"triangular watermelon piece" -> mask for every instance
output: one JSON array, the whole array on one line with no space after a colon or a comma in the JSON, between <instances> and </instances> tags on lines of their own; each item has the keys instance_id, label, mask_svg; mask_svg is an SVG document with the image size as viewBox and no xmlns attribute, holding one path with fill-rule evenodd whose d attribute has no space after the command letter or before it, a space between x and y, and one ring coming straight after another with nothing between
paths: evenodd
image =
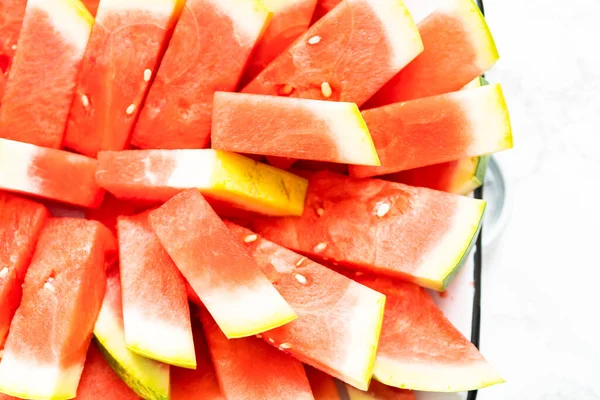
<instances>
[{"instance_id":1,"label":"triangular watermelon piece","mask_svg":"<svg viewBox=\"0 0 600 400\"><path fill-rule=\"evenodd\" d=\"M436 290L443 290L464 261L477 236L485 207L485 201L376 179L354 179L327 171L314 174L310 179L304 214L300 217L264 218L255 218L252 223L254 230L277 243L320 259L342 264L350 268L407 279Z\"/></svg>"},{"instance_id":2,"label":"triangular watermelon piece","mask_svg":"<svg viewBox=\"0 0 600 400\"><path fill-rule=\"evenodd\" d=\"M212 100L216 90L233 91L237 86L251 52L265 29L271 14L259 0L187 0L184 8L149 94L132 138L132 145L146 149L159 148L174 149L207 147L210 136Z\"/></svg>"},{"instance_id":3,"label":"triangular watermelon piece","mask_svg":"<svg viewBox=\"0 0 600 400\"><path fill-rule=\"evenodd\" d=\"M0 30L2 34L0 37L0 105L3 96L5 83L17 47L17 43L26 7L27 0L5 0L0 3Z\"/></svg>"},{"instance_id":4,"label":"triangular watermelon piece","mask_svg":"<svg viewBox=\"0 0 600 400\"><path fill-rule=\"evenodd\" d=\"M337 386L335 382L334 378L319 370L305 364L305 369L315 400L341 400Z\"/></svg>"},{"instance_id":5,"label":"triangular watermelon piece","mask_svg":"<svg viewBox=\"0 0 600 400\"><path fill-rule=\"evenodd\" d=\"M214 99L213 120L211 139L213 148L235 152L353 164L370 165L378 166L380 163L367 127L355 103L336 102L236 93L217 92Z\"/></svg>"},{"instance_id":6,"label":"triangular watermelon piece","mask_svg":"<svg viewBox=\"0 0 600 400\"><path fill-rule=\"evenodd\" d=\"M100 310L105 289L105 274L106 264L116 249L116 243L111 232L98 222L71 218L55 218L48 221L41 231L38 244L24 281L22 301L12 321L0 367L0 392L23 398L46 398L69 399L75 397L96 319Z\"/></svg>"},{"instance_id":7,"label":"triangular watermelon piece","mask_svg":"<svg viewBox=\"0 0 600 400\"><path fill-rule=\"evenodd\" d=\"M373 380L371 383L368 391L361 391L348 385L346 387L348 394L349 400L417 400L414 392L387 386Z\"/></svg>"},{"instance_id":8,"label":"triangular watermelon piece","mask_svg":"<svg viewBox=\"0 0 600 400\"><path fill-rule=\"evenodd\" d=\"M302 364L291 356L253 337L249 337L238 339L228 339L223 333L209 313L202 308L200 314L215 369L223 395L229 399L259 400L278 399L313 400L311 389Z\"/></svg>"},{"instance_id":9,"label":"triangular watermelon piece","mask_svg":"<svg viewBox=\"0 0 600 400\"><path fill-rule=\"evenodd\" d=\"M312 365L357 387L367 389L372 375L372 367L378 342L385 297L378 293L354 282L350 279L304 257L260 237L251 231L231 223L227 223L229 228L241 242L244 242L251 255L281 294L290 304L298 314L298 319L286 325L262 334L264 339L305 363ZM319 332L319 341L314 340L314 332Z\"/></svg>"},{"instance_id":10,"label":"triangular watermelon piece","mask_svg":"<svg viewBox=\"0 0 600 400\"><path fill-rule=\"evenodd\" d=\"M0 111L0 137L55 148L61 147L66 124L75 88L76 81L94 20L87 10L79 0L28 0L26 9L15 54L5 88Z\"/></svg>"}]
</instances>

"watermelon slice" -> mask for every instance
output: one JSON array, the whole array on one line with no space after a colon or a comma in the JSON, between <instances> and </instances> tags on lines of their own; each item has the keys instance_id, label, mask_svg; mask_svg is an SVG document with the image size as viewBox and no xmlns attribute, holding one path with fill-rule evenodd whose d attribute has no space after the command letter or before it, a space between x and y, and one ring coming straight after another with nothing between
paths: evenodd
<instances>
[{"instance_id":1,"label":"watermelon slice","mask_svg":"<svg viewBox=\"0 0 600 400\"><path fill-rule=\"evenodd\" d=\"M191 189L177 195L149 215L150 224L163 246L228 338L235 338L253 335L285 324L295 319L296 314L260 270L258 266L201 195L199 191Z\"/></svg>"},{"instance_id":2,"label":"watermelon slice","mask_svg":"<svg viewBox=\"0 0 600 400\"><path fill-rule=\"evenodd\" d=\"M348 385L346 387L348 394L349 400L416 400L415 394L409 390L405 390L387 386L376 381L372 381L368 391L364 392Z\"/></svg>"},{"instance_id":3,"label":"watermelon slice","mask_svg":"<svg viewBox=\"0 0 600 400\"><path fill-rule=\"evenodd\" d=\"M357 387L367 389L372 375L372 369L382 322L385 297L325 267L265 239L242 227L229 223L228 226L240 241L245 243L250 253L281 294L291 305L298 314L298 319L282 327L263 333L263 338L303 362L314 366ZM314 332L319 332L319 341L314 341Z\"/></svg>"},{"instance_id":4,"label":"watermelon slice","mask_svg":"<svg viewBox=\"0 0 600 400\"><path fill-rule=\"evenodd\" d=\"M317 1L318 0L262 0L262 2L273 14L267 29L254 50L250 59L244 75L239 86L244 87L275 58L279 55L301 35L308 29Z\"/></svg>"},{"instance_id":5,"label":"watermelon slice","mask_svg":"<svg viewBox=\"0 0 600 400\"><path fill-rule=\"evenodd\" d=\"M445 193L376 179L353 179L324 170L311 176L306 202L306 211L301 217L257 218L252 222L254 230L275 242L294 250L308 254L318 259L331 260L351 268L408 279L429 288L441 291L445 288L466 257L477 236L485 207L485 201Z\"/></svg>"},{"instance_id":6,"label":"watermelon slice","mask_svg":"<svg viewBox=\"0 0 600 400\"><path fill-rule=\"evenodd\" d=\"M46 147L59 148L62 143L65 127L75 88L76 80L86 47L94 19L79 0L28 0L16 50L4 91L0 113L0 137L34 144Z\"/></svg>"},{"instance_id":7,"label":"watermelon slice","mask_svg":"<svg viewBox=\"0 0 600 400\"><path fill-rule=\"evenodd\" d=\"M11 324L0 368L0 392L21 398L40 399L69 399L75 397L91 338L93 326L100 309L105 288L105 271L108 253L116 250L113 235L98 222L71 218L55 218L48 221L40 233L39 241L30 266L25 277L22 300Z\"/></svg>"},{"instance_id":8,"label":"watermelon slice","mask_svg":"<svg viewBox=\"0 0 600 400\"><path fill-rule=\"evenodd\" d=\"M261 400L268 399L313 400L311 389L305 372L301 363L290 356L253 337L230 340L226 337L207 311L202 308L200 314L212 358L222 392L227 399Z\"/></svg>"},{"instance_id":9,"label":"watermelon slice","mask_svg":"<svg viewBox=\"0 0 600 400\"><path fill-rule=\"evenodd\" d=\"M101 0L82 0L83 3L91 14L94 16L96 15L100 1Z\"/></svg>"},{"instance_id":10,"label":"watermelon slice","mask_svg":"<svg viewBox=\"0 0 600 400\"><path fill-rule=\"evenodd\" d=\"M270 215L302 215L307 185L306 180L290 173L262 164L240 155L209 149L191 150L145 150L99 153L96 177L98 183L119 198L164 202L184 189L196 188L213 200L217 199L249 210Z\"/></svg>"},{"instance_id":11,"label":"watermelon slice","mask_svg":"<svg viewBox=\"0 0 600 400\"><path fill-rule=\"evenodd\" d=\"M194 347L185 282L178 269L163 248L147 222L148 212L129 217L118 217L119 252L125 338L127 348L139 354L169 364L192 369L196 367Z\"/></svg>"},{"instance_id":12,"label":"watermelon slice","mask_svg":"<svg viewBox=\"0 0 600 400\"><path fill-rule=\"evenodd\" d=\"M4 139L0 139L0 189L22 193L56 201L84 207L98 207L102 201L104 190L95 182L96 160L91 158L55 149L48 149L29 144Z\"/></svg>"},{"instance_id":13,"label":"watermelon slice","mask_svg":"<svg viewBox=\"0 0 600 400\"><path fill-rule=\"evenodd\" d=\"M121 288L118 268L112 268L107 272L106 292L98 318L94 327L94 332L96 343L104 357L112 368L127 385L138 395L147 400L168 400L170 395L170 370L168 365L140 356L127 349L125 341L122 306Z\"/></svg>"},{"instance_id":14,"label":"watermelon slice","mask_svg":"<svg viewBox=\"0 0 600 400\"><path fill-rule=\"evenodd\" d=\"M212 148L244 153L283 156L292 158L309 159L342 163L379 166L379 160L367 127L356 104L352 103L322 101L236 93L216 92L214 100L212 135Z\"/></svg>"},{"instance_id":15,"label":"watermelon slice","mask_svg":"<svg viewBox=\"0 0 600 400\"><path fill-rule=\"evenodd\" d=\"M361 275L356 280L386 295L387 299L383 327L374 370L374 378L386 385L417 390L444 392L455 392L477 389L504 382L500 376L487 362L472 343L465 338L446 318L427 291L411 283L394 281L385 278Z\"/></svg>"},{"instance_id":16,"label":"watermelon slice","mask_svg":"<svg viewBox=\"0 0 600 400\"><path fill-rule=\"evenodd\" d=\"M5 81L8 75L16 49L23 18L26 7L27 0L5 0L0 3L0 30L2 34L0 37L0 102L3 96Z\"/></svg>"},{"instance_id":17,"label":"watermelon slice","mask_svg":"<svg viewBox=\"0 0 600 400\"><path fill-rule=\"evenodd\" d=\"M305 369L315 400L341 400L337 386L334 379L330 376L321 371L309 366L305 365Z\"/></svg>"},{"instance_id":18,"label":"watermelon slice","mask_svg":"<svg viewBox=\"0 0 600 400\"><path fill-rule=\"evenodd\" d=\"M102 0L97 11L96 20L85 55L65 135L65 146L80 153L93 157L101 150L122 150L127 146L130 135L171 31L176 21L184 0Z\"/></svg>"},{"instance_id":19,"label":"watermelon slice","mask_svg":"<svg viewBox=\"0 0 600 400\"><path fill-rule=\"evenodd\" d=\"M365 104L365 108L369 108L456 91L492 67L499 58L497 49L486 22L474 0L446 0L434 2L418 0L403 0L416 21L425 49L420 55L390 81Z\"/></svg>"},{"instance_id":20,"label":"watermelon slice","mask_svg":"<svg viewBox=\"0 0 600 400\"><path fill-rule=\"evenodd\" d=\"M357 166L350 166L350 175L356 177L367 177L386 174L459 159L465 157L479 156L512 148L513 143L510 118L500 85L488 86L390 105L364 111L363 116L370 130L381 161L381 167Z\"/></svg>"},{"instance_id":21,"label":"watermelon slice","mask_svg":"<svg viewBox=\"0 0 600 400\"><path fill-rule=\"evenodd\" d=\"M419 54L423 49L416 25L402 2L395 0L346 0L311 27L242 90L247 93L288 96L321 100L331 100L353 102L360 106L398 72Z\"/></svg>"},{"instance_id":22,"label":"watermelon slice","mask_svg":"<svg viewBox=\"0 0 600 400\"><path fill-rule=\"evenodd\" d=\"M35 202L0 192L0 309L0 349L3 347L11 321L20 303L22 294L22 284L41 229L49 215L47 209L42 205Z\"/></svg>"},{"instance_id":23,"label":"watermelon slice","mask_svg":"<svg viewBox=\"0 0 600 400\"><path fill-rule=\"evenodd\" d=\"M271 14L259 0L188 0L183 11L144 107L132 138L133 146L146 149L157 148L179 149L184 148L202 148L207 147L210 137L213 95L216 90L234 91L243 73L244 68L251 53L269 21Z\"/></svg>"}]
</instances>

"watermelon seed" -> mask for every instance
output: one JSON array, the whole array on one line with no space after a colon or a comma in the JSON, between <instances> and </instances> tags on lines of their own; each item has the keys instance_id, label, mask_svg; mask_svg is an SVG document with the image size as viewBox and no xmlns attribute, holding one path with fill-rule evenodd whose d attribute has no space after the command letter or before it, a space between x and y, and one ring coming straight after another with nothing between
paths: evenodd
<instances>
[{"instance_id":1,"label":"watermelon seed","mask_svg":"<svg viewBox=\"0 0 600 400\"><path fill-rule=\"evenodd\" d=\"M5 267L0 271L0 279L5 278L8 274L8 269L9 268Z\"/></svg>"},{"instance_id":2,"label":"watermelon seed","mask_svg":"<svg viewBox=\"0 0 600 400\"><path fill-rule=\"evenodd\" d=\"M318 244L314 247L314 252L317 253L319 253L323 251L327 248L327 243L323 242Z\"/></svg>"},{"instance_id":3,"label":"watermelon seed","mask_svg":"<svg viewBox=\"0 0 600 400\"><path fill-rule=\"evenodd\" d=\"M54 292L55 290L54 285L53 287L54 278L51 277L50 276L44 284L44 289Z\"/></svg>"},{"instance_id":4,"label":"watermelon seed","mask_svg":"<svg viewBox=\"0 0 600 400\"><path fill-rule=\"evenodd\" d=\"M377 217L381 218L385 216L390 210L391 206L387 203L382 203L376 206L376 213Z\"/></svg>"},{"instance_id":5,"label":"watermelon seed","mask_svg":"<svg viewBox=\"0 0 600 400\"><path fill-rule=\"evenodd\" d=\"M257 240L258 236L255 234L250 234L244 238L244 242L247 243L251 243Z\"/></svg>"},{"instance_id":6,"label":"watermelon seed","mask_svg":"<svg viewBox=\"0 0 600 400\"><path fill-rule=\"evenodd\" d=\"M295 274L295 277L298 282L302 284L306 284L307 282L307 281L306 277L300 274Z\"/></svg>"},{"instance_id":7,"label":"watermelon seed","mask_svg":"<svg viewBox=\"0 0 600 400\"><path fill-rule=\"evenodd\" d=\"M11 48L14 52L17 48L17 44L13 44L11 47Z\"/></svg>"},{"instance_id":8,"label":"watermelon seed","mask_svg":"<svg viewBox=\"0 0 600 400\"><path fill-rule=\"evenodd\" d=\"M257 334L256 337L256 338L261 339L262 337L262 335L261 334Z\"/></svg>"},{"instance_id":9,"label":"watermelon seed","mask_svg":"<svg viewBox=\"0 0 600 400\"><path fill-rule=\"evenodd\" d=\"M152 70L150 69L145 69L144 72L144 80L145 82L149 82L151 80L152 74Z\"/></svg>"},{"instance_id":10,"label":"watermelon seed","mask_svg":"<svg viewBox=\"0 0 600 400\"><path fill-rule=\"evenodd\" d=\"M270 338L267 340L271 343L272 343L276 342L271 338Z\"/></svg>"},{"instance_id":11,"label":"watermelon seed","mask_svg":"<svg viewBox=\"0 0 600 400\"><path fill-rule=\"evenodd\" d=\"M128 115L132 115L134 112L136 107L135 104L131 104L127 107L126 112Z\"/></svg>"},{"instance_id":12,"label":"watermelon seed","mask_svg":"<svg viewBox=\"0 0 600 400\"><path fill-rule=\"evenodd\" d=\"M312 37L308 40L308 43L312 45L317 44L321 41L321 37L317 35Z\"/></svg>"},{"instance_id":13,"label":"watermelon seed","mask_svg":"<svg viewBox=\"0 0 600 400\"><path fill-rule=\"evenodd\" d=\"M286 84L281 87L280 86L279 93L281 95L291 95L294 90L294 87L288 84Z\"/></svg>"},{"instance_id":14,"label":"watermelon seed","mask_svg":"<svg viewBox=\"0 0 600 400\"><path fill-rule=\"evenodd\" d=\"M278 347L282 350L288 349L291 348L291 345L287 343L283 343Z\"/></svg>"},{"instance_id":15,"label":"watermelon seed","mask_svg":"<svg viewBox=\"0 0 600 400\"><path fill-rule=\"evenodd\" d=\"M362 276L363 274L364 276L364 273L359 271L357 271L356 273L355 271L355 276L358 277Z\"/></svg>"},{"instance_id":16,"label":"watermelon seed","mask_svg":"<svg viewBox=\"0 0 600 400\"><path fill-rule=\"evenodd\" d=\"M323 82L321 85L321 91L324 97L326 98L330 98L332 95L332 89L329 83L327 82Z\"/></svg>"},{"instance_id":17,"label":"watermelon seed","mask_svg":"<svg viewBox=\"0 0 600 400\"><path fill-rule=\"evenodd\" d=\"M322 208L318 208L316 211L317 214L320 218L324 213L324 209Z\"/></svg>"},{"instance_id":18,"label":"watermelon seed","mask_svg":"<svg viewBox=\"0 0 600 400\"><path fill-rule=\"evenodd\" d=\"M296 262L296 266L299 267L300 267L302 263L306 260L306 258L302 258Z\"/></svg>"},{"instance_id":19,"label":"watermelon seed","mask_svg":"<svg viewBox=\"0 0 600 400\"><path fill-rule=\"evenodd\" d=\"M85 94L81 96L81 101L84 108L87 108L89 106L90 102L89 103L89 99Z\"/></svg>"}]
</instances>

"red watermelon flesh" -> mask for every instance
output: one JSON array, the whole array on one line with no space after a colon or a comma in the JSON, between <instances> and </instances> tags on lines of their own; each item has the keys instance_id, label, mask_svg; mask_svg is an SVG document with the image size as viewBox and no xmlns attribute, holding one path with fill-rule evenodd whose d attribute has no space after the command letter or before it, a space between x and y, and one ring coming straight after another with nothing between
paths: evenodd
<instances>
[{"instance_id":1,"label":"red watermelon flesh","mask_svg":"<svg viewBox=\"0 0 600 400\"><path fill-rule=\"evenodd\" d=\"M0 192L0 309L0 349L3 348L11 321L20 303L22 294L22 284L34 250L41 229L49 216L47 209L42 205L32 201Z\"/></svg>"},{"instance_id":2,"label":"red watermelon flesh","mask_svg":"<svg viewBox=\"0 0 600 400\"><path fill-rule=\"evenodd\" d=\"M389 105L364 111L362 114L369 128L382 163L380 167L358 166L350 166L350 175L356 177L367 177L387 174L449 161L488 154L512 148L513 143L511 124L502 89L498 84L487 86Z\"/></svg>"},{"instance_id":3,"label":"red watermelon flesh","mask_svg":"<svg viewBox=\"0 0 600 400\"><path fill-rule=\"evenodd\" d=\"M114 233L115 237L117 234L117 219L121 216L131 216L139 213L147 209L147 205L131 201L119 199L110 193L106 193L100 206L95 209L85 209L85 216L87 219L99 221Z\"/></svg>"},{"instance_id":4,"label":"red watermelon flesh","mask_svg":"<svg viewBox=\"0 0 600 400\"><path fill-rule=\"evenodd\" d=\"M98 222L71 218L55 218L48 221L42 231L30 266L25 277L22 301L11 324L0 368L0 392L23 398L74 398L76 393L95 322L99 312L104 294L106 278L105 272L107 260L111 258L108 254L115 251L115 242L111 232Z\"/></svg>"},{"instance_id":5,"label":"red watermelon flesh","mask_svg":"<svg viewBox=\"0 0 600 400\"><path fill-rule=\"evenodd\" d=\"M165 249L228 338L233 338L253 335L285 324L295 319L296 314L263 273L257 264L249 255L241 242L229 231L224 223L197 190L191 189L178 194L162 206L149 214L149 222Z\"/></svg>"},{"instance_id":6,"label":"red watermelon flesh","mask_svg":"<svg viewBox=\"0 0 600 400\"><path fill-rule=\"evenodd\" d=\"M82 0L83 3L91 14L94 16L96 15L100 0Z\"/></svg>"},{"instance_id":7,"label":"red watermelon flesh","mask_svg":"<svg viewBox=\"0 0 600 400\"><path fill-rule=\"evenodd\" d=\"M315 400L341 400L335 381L332 377L321 371L305 364L305 369Z\"/></svg>"},{"instance_id":8,"label":"red watermelon flesh","mask_svg":"<svg viewBox=\"0 0 600 400\"><path fill-rule=\"evenodd\" d=\"M373 380L370 385L369 390L365 392L359 391L353 387L347 386L349 400L415 400L416 398L415 394L409 390L405 390L387 386Z\"/></svg>"},{"instance_id":9,"label":"red watermelon flesh","mask_svg":"<svg viewBox=\"0 0 600 400\"><path fill-rule=\"evenodd\" d=\"M61 150L45 148L29 144L4 139L0 139L0 189L34 196L73 205L91 208L100 206L105 191L97 185L95 178L96 160L91 158Z\"/></svg>"},{"instance_id":10,"label":"red watermelon flesh","mask_svg":"<svg viewBox=\"0 0 600 400\"><path fill-rule=\"evenodd\" d=\"M0 3L0 30L2 34L0 37L0 103L3 96L5 82L17 47L17 43L27 2L26 0L5 0Z\"/></svg>"},{"instance_id":11,"label":"red watermelon flesh","mask_svg":"<svg viewBox=\"0 0 600 400\"><path fill-rule=\"evenodd\" d=\"M258 0L188 0L185 6L149 94L132 138L133 146L145 149L160 148L164 149L203 148L209 145L213 95L215 91L234 91L243 73L247 60L269 21L270 13Z\"/></svg>"},{"instance_id":12,"label":"red watermelon flesh","mask_svg":"<svg viewBox=\"0 0 600 400\"><path fill-rule=\"evenodd\" d=\"M353 102L360 106L406 65L422 51L422 44L415 24L403 3L395 0L346 0L327 15L312 26L244 88L242 92L271 95L278 95L323 100L331 100Z\"/></svg>"},{"instance_id":13,"label":"red watermelon flesh","mask_svg":"<svg viewBox=\"0 0 600 400\"><path fill-rule=\"evenodd\" d=\"M318 0L262 0L263 3L273 14L268 26L253 52L248 64L246 71L239 86L244 87L274 59L293 43L295 39L305 32L308 28Z\"/></svg>"},{"instance_id":14,"label":"red watermelon flesh","mask_svg":"<svg viewBox=\"0 0 600 400\"><path fill-rule=\"evenodd\" d=\"M312 21L313 23L317 21L339 4L343 0L318 0L316 5L315 10Z\"/></svg>"},{"instance_id":15,"label":"red watermelon flesh","mask_svg":"<svg viewBox=\"0 0 600 400\"><path fill-rule=\"evenodd\" d=\"M152 230L148 222L148 212L134 216L118 218L118 235L120 270L122 293L125 340L129 349L143 356L169 364L189 368L195 368L196 364L190 318L190 313L184 279Z\"/></svg>"},{"instance_id":16,"label":"red watermelon flesh","mask_svg":"<svg viewBox=\"0 0 600 400\"><path fill-rule=\"evenodd\" d=\"M100 4L81 69L65 135L65 146L80 153L93 157L101 150L122 150L127 146L130 135L171 31L179 13L181 2L175 0L139 1L125 2L118 0L103 0Z\"/></svg>"},{"instance_id":17,"label":"red watermelon flesh","mask_svg":"<svg viewBox=\"0 0 600 400\"><path fill-rule=\"evenodd\" d=\"M291 356L273 347L254 337L249 337L237 339L228 339L206 310L202 309L200 314L214 366L224 398L231 399L258 400L270 399L287 400L310 400L314 399L302 364Z\"/></svg>"},{"instance_id":18,"label":"red watermelon flesh","mask_svg":"<svg viewBox=\"0 0 600 400\"><path fill-rule=\"evenodd\" d=\"M340 263L353 269L369 271L410 280L432 289L443 290L463 262L476 238L485 207L486 202L422 188L417 188L377 179L353 179L324 170L311 176L305 206L305 212L301 217L257 218L252 222L253 229L268 239L294 250L305 253L317 258Z\"/></svg>"},{"instance_id":19,"label":"red watermelon flesh","mask_svg":"<svg viewBox=\"0 0 600 400\"><path fill-rule=\"evenodd\" d=\"M477 389L503 382L503 380L481 355L475 346L460 333L443 314L427 291L411 283L394 281L385 278L366 275L359 275L354 279L386 295L387 299L385 310L383 327L374 370L374 379L387 385L418 390L448 392L453 392Z\"/></svg>"},{"instance_id":20,"label":"red watermelon flesh","mask_svg":"<svg viewBox=\"0 0 600 400\"><path fill-rule=\"evenodd\" d=\"M50 2L43 0L28 0L16 51L5 86L0 111L0 137L55 148L61 147L65 127L75 88L77 75L81 64L93 22L93 18L78 0L58 0Z\"/></svg>"},{"instance_id":21,"label":"red watermelon flesh","mask_svg":"<svg viewBox=\"0 0 600 400\"><path fill-rule=\"evenodd\" d=\"M228 222L229 228L241 242L244 242L251 255L278 290L298 314L298 319L278 328L262 333L264 339L305 363L312 365L357 387L366 389L371 378L373 362L377 346L385 297L333 271L294 252L262 238L247 229ZM319 333L319 341L313 341L315 331Z\"/></svg>"}]
</instances>

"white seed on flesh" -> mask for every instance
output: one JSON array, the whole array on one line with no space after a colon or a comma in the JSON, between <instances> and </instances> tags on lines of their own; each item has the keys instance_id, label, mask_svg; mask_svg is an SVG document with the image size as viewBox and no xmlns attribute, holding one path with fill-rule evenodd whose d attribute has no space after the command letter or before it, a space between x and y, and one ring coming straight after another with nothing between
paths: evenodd
<instances>
[{"instance_id":1,"label":"white seed on flesh","mask_svg":"<svg viewBox=\"0 0 600 400\"><path fill-rule=\"evenodd\" d=\"M280 88L279 93L279 94L284 95L289 95L294 91L294 87L288 84L286 84Z\"/></svg>"},{"instance_id":2,"label":"white seed on flesh","mask_svg":"<svg viewBox=\"0 0 600 400\"><path fill-rule=\"evenodd\" d=\"M355 276L358 277L362 276L363 274L364 276L364 273L359 271L357 271L356 273L355 271Z\"/></svg>"},{"instance_id":3,"label":"white seed on flesh","mask_svg":"<svg viewBox=\"0 0 600 400\"><path fill-rule=\"evenodd\" d=\"M11 48L14 52L17 48L17 44L13 44L11 47Z\"/></svg>"},{"instance_id":4,"label":"white seed on flesh","mask_svg":"<svg viewBox=\"0 0 600 400\"><path fill-rule=\"evenodd\" d=\"M244 238L244 242L247 243L251 243L257 240L258 236L255 234L250 234Z\"/></svg>"},{"instance_id":5,"label":"white seed on flesh","mask_svg":"<svg viewBox=\"0 0 600 400\"><path fill-rule=\"evenodd\" d=\"M270 338L267 340L271 343L272 343L276 342L271 338Z\"/></svg>"},{"instance_id":6,"label":"white seed on flesh","mask_svg":"<svg viewBox=\"0 0 600 400\"><path fill-rule=\"evenodd\" d=\"M291 348L291 345L287 343L283 343L278 347L282 350Z\"/></svg>"},{"instance_id":7,"label":"white seed on flesh","mask_svg":"<svg viewBox=\"0 0 600 400\"><path fill-rule=\"evenodd\" d=\"M316 212L319 217L323 216L324 212L324 209L322 208L318 208L316 211Z\"/></svg>"},{"instance_id":8,"label":"white seed on flesh","mask_svg":"<svg viewBox=\"0 0 600 400\"><path fill-rule=\"evenodd\" d=\"M44 284L44 289L54 292L55 292L55 288L53 284L54 280L55 279L51 277L47 279L47 280Z\"/></svg>"},{"instance_id":9,"label":"white seed on flesh","mask_svg":"<svg viewBox=\"0 0 600 400\"><path fill-rule=\"evenodd\" d=\"M152 70L150 69L145 69L144 72L144 80L145 82L149 82L151 80L152 74Z\"/></svg>"},{"instance_id":10,"label":"white seed on flesh","mask_svg":"<svg viewBox=\"0 0 600 400\"><path fill-rule=\"evenodd\" d=\"M298 282L302 284L306 284L307 283L307 279L304 275L300 274L295 274L295 277Z\"/></svg>"},{"instance_id":11,"label":"white seed on flesh","mask_svg":"<svg viewBox=\"0 0 600 400\"><path fill-rule=\"evenodd\" d=\"M1 270L0 271L0 279L5 278L7 276L9 271L7 267L5 267Z\"/></svg>"},{"instance_id":12,"label":"white seed on flesh","mask_svg":"<svg viewBox=\"0 0 600 400\"><path fill-rule=\"evenodd\" d=\"M377 217L381 218L385 216L390 210L390 204L386 203L382 203L376 206L376 213Z\"/></svg>"},{"instance_id":13,"label":"white seed on flesh","mask_svg":"<svg viewBox=\"0 0 600 400\"><path fill-rule=\"evenodd\" d=\"M312 45L317 44L321 41L321 37L317 35L312 37L308 40L308 43Z\"/></svg>"},{"instance_id":14,"label":"white seed on flesh","mask_svg":"<svg viewBox=\"0 0 600 400\"><path fill-rule=\"evenodd\" d=\"M256 337L257 338L259 339L263 337L262 336L261 334L257 334Z\"/></svg>"},{"instance_id":15,"label":"white seed on flesh","mask_svg":"<svg viewBox=\"0 0 600 400\"><path fill-rule=\"evenodd\" d=\"M314 247L314 252L317 253L319 253L323 251L327 248L327 243L323 242L318 244Z\"/></svg>"},{"instance_id":16,"label":"white seed on flesh","mask_svg":"<svg viewBox=\"0 0 600 400\"><path fill-rule=\"evenodd\" d=\"M332 95L332 89L329 83L327 82L323 82L321 85L321 91L324 97L326 98L330 98Z\"/></svg>"},{"instance_id":17,"label":"white seed on flesh","mask_svg":"<svg viewBox=\"0 0 600 400\"><path fill-rule=\"evenodd\" d=\"M302 263L306 260L306 258L302 258L296 262L296 266L299 267L300 267Z\"/></svg>"},{"instance_id":18,"label":"white seed on flesh","mask_svg":"<svg viewBox=\"0 0 600 400\"><path fill-rule=\"evenodd\" d=\"M134 112L136 108L135 104L132 104L127 107L126 112L128 115L132 115Z\"/></svg>"},{"instance_id":19,"label":"white seed on flesh","mask_svg":"<svg viewBox=\"0 0 600 400\"><path fill-rule=\"evenodd\" d=\"M81 101L84 108L87 108L89 105L90 104L89 99L86 94L85 96L85 94L81 96Z\"/></svg>"}]
</instances>

